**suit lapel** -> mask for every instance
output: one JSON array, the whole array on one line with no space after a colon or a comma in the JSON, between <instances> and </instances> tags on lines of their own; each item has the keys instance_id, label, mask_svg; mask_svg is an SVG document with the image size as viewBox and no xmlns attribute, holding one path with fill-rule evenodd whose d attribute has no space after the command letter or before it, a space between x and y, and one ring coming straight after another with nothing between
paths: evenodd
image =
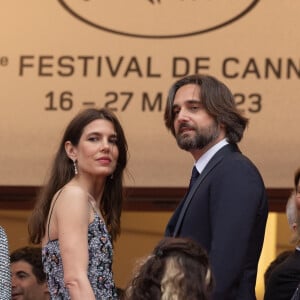
<instances>
[{"instance_id":1,"label":"suit lapel","mask_svg":"<svg viewBox=\"0 0 300 300\"><path fill-rule=\"evenodd\" d=\"M173 238L177 236L180 228L187 209L192 199L194 194L198 187L205 178L223 159L226 154L230 152L234 152L239 151L237 145L228 144L222 148L213 156L195 182L192 187L188 192L185 200L179 215L173 234Z\"/></svg>"}]
</instances>

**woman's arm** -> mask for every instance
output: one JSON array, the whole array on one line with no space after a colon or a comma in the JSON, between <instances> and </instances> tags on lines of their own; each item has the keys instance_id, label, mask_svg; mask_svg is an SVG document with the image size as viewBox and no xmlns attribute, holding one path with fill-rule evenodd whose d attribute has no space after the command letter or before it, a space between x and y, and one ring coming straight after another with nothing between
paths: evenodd
<instances>
[{"instance_id":1,"label":"woman's arm","mask_svg":"<svg viewBox=\"0 0 300 300\"><path fill-rule=\"evenodd\" d=\"M90 207L88 201L87 195L82 189L75 187L70 188L66 188L61 194L55 206L55 222L57 226L57 232L62 259L64 274L64 282L69 291L72 300L89 300L96 299L87 276L88 270L88 262L89 258L88 253L88 228L90 217Z\"/></svg>"}]
</instances>

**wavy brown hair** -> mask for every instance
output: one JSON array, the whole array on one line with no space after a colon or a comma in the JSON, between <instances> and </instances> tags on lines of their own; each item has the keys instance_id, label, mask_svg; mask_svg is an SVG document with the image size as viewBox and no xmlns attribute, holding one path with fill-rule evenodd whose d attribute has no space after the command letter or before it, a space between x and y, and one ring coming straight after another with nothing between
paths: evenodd
<instances>
[{"instance_id":1,"label":"wavy brown hair","mask_svg":"<svg viewBox=\"0 0 300 300\"><path fill-rule=\"evenodd\" d=\"M124 299L129 300L152 300L169 299L173 299L170 294L162 292L164 288L169 291L173 295L177 295L179 300L208 300L213 287L213 281L210 273L208 257L206 251L195 242L186 238L182 238L166 237L160 241L153 251L151 256L142 264L129 286L125 294ZM171 261L177 270L174 275L167 266ZM162 280L167 283L162 289ZM168 288L166 285L170 285Z\"/></svg>"},{"instance_id":2,"label":"wavy brown hair","mask_svg":"<svg viewBox=\"0 0 300 300\"><path fill-rule=\"evenodd\" d=\"M31 243L36 244L40 243L45 234L47 218L50 208L52 199L56 192L60 189L74 177L73 161L67 155L65 149L65 142L70 141L72 145L77 146L84 129L87 125L97 119L109 120L113 125L117 135L117 145L119 154L116 168L113 175L113 179L107 178L104 190L100 204L100 209L113 240L115 240L120 231L120 221L123 199L124 199L123 186L123 172L127 164L127 143L123 129L115 114L109 110L104 108L100 109L95 109L91 108L81 112L72 119L66 129L53 162L50 175L47 183L41 190L29 222L28 228L29 232L29 239Z\"/></svg>"},{"instance_id":3,"label":"wavy brown hair","mask_svg":"<svg viewBox=\"0 0 300 300\"><path fill-rule=\"evenodd\" d=\"M167 103L165 109L164 118L166 126L175 136L173 106L174 100L177 90L181 87L188 84L194 84L200 86L200 100L208 114L212 116L218 124L222 124L225 125L226 133L226 137L229 143L237 143L242 139L244 131L248 123L248 119L241 115L235 104L233 95L227 86L212 76L199 74L197 75L189 75L175 82L171 87L168 94Z\"/></svg>"}]
</instances>

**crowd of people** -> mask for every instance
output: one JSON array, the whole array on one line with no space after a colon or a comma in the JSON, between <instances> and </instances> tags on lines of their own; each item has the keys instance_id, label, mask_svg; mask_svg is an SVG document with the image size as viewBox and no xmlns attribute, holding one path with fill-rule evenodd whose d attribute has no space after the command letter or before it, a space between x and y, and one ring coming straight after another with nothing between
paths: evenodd
<instances>
[{"instance_id":1,"label":"crowd of people","mask_svg":"<svg viewBox=\"0 0 300 300\"><path fill-rule=\"evenodd\" d=\"M115 284L112 268L114 243L120 233L122 205L124 200L123 177L128 158L127 142L124 131L116 115L108 109L86 109L78 113L70 122L66 128L53 161L50 174L40 193L29 222L29 240L35 247L25 247L8 254L7 238L4 231L0 231L1 282L0 291L3 300L63 299L82 300L114 299L135 300L197 300L256 300L255 287L258 263L262 249L268 212L268 204L263 180L257 168L239 149L238 144L242 139L249 120L238 111L232 94L227 86L214 77L206 75L190 75L176 81L169 90L164 116L165 125L175 138L179 147L192 155L194 162L189 188L166 226L165 235L152 252L139 266L125 290L118 289ZM287 204L287 216L293 233L296 250L286 258L278 261L269 268L266 283L265 300L290 299L295 292L300 281L299 263L300 237L298 210L300 206L300 170L295 174L295 189Z\"/></svg>"}]
</instances>

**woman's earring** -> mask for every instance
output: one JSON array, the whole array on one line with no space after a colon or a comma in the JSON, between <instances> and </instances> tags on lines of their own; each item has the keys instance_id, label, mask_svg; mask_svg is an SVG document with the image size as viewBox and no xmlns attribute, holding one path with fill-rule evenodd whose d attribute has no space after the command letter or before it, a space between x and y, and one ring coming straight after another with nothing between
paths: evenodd
<instances>
[{"instance_id":1,"label":"woman's earring","mask_svg":"<svg viewBox=\"0 0 300 300\"><path fill-rule=\"evenodd\" d=\"M113 176L113 172L110 177L110 178L112 181L114 177Z\"/></svg>"},{"instance_id":2,"label":"woman's earring","mask_svg":"<svg viewBox=\"0 0 300 300\"><path fill-rule=\"evenodd\" d=\"M74 172L76 176L78 174L77 163L76 165L76 160L73 160Z\"/></svg>"}]
</instances>

